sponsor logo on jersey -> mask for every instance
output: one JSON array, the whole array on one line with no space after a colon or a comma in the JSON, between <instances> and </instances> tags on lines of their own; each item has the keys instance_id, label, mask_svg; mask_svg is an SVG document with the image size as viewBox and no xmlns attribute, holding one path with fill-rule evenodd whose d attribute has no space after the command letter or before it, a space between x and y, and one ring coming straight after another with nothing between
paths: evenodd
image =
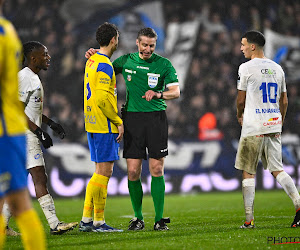
<instances>
[{"instance_id":1,"label":"sponsor logo on jersey","mask_svg":"<svg viewBox=\"0 0 300 250\"><path fill-rule=\"evenodd\" d=\"M84 114L85 122L85 123L96 124L96 117L91 115Z\"/></svg>"},{"instance_id":2,"label":"sponsor logo on jersey","mask_svg":"<svg viewBox=\"0 0 300 250\"><path fill-rule=\"evenodd\" d=\"M279 117L274 117L276 118L271 118L267 121L275 121L279 119Z\"/></svg>"},{"instance_id":3,"label":"sponsor logo on jersey","mask_svg":"<svg viewBox=\"0 0 300 250\"><path fill-rule=\"evenodd\" d=\"M42 98L40 97L35 97L35 100L33 101L38 102L42 102Z\"/></svg>"},{"instance_id":4,"label":"sponsor logo on jersey","mask_svg":"<svg viewBox=\"0 0 300 250\"><path fill-rule=\"evenodd\" d=\"M149 69L149 67L139 66L137 66L137 68L142 69L150 70Z\"/></svg>"},{"instance_id":5,"label":"sponsor logo on jersey","mask_svg":"<svg viewBox=\"0 0 300 250\"><path fill-rule=\"evenodd\" d=\"M261 73L265 75L276 75L276 71L272 69L261 69Z\"/></svg>"},{"instance_id":6,"label":"sponsor logo on jersey","mask_svg":"<svg viewBox=\"0 0 300 250\"><path fill-rule=\"evenodd\" d=\"M268 120L268 122L264 122L263 125L264 126L273 126L282 124L282 121L278 120L280 121L276 120L270 120L272 119L274 118L272 118Z\"/></svg>"},{"instance_id":7,"label":"sponsor logo on jersey","mask_svg":"<svg viewBox=\"0 0 300 250\"><path fill-rule=\"evenodd\" d=\"M158 83L158 79L160 76L160 74L148 73L147 72L148 78L148 84L150 88L152 88L156 87L156 86Z\"/></svg>"},{"instance_id":8,"label":"sponsor logo on jersey","mask_svg":"<svg viewBox=\"0 0 300 250\"><path fill-rule=\"evenodd\" d=\"M35 156L34 154L34 159L36 159L36 160L40 158L42 156L40 154L36 154Z\"/></svg>"},{"instance_id":9,"label":"sponsor logo on jersey","mask_svg":"<svg viewBox=\"0 0 300 250\"><path fill-rule=\"evenodd\" d=\"M127 80L129 81L133 80L132 79L131 75L127 75Z\"/></svg>"}]
</instances>

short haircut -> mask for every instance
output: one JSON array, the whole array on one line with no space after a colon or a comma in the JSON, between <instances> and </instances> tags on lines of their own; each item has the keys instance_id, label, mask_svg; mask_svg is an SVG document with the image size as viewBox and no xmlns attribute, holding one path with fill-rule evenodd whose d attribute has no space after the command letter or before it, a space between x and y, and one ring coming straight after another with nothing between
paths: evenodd
<instances>
[{"instance_id":1,"label":"short haircut","mask_svg":"<svg viewBox=\"0 0 300 250\"><path fill-rule=\"evenodd\" d=\"M112 38L117 36L119 33L119 31L116 25L106 22L105 23L99 26L96 32L96 39L100 46L108 46Z\"/></svg>"},{"instance_id":2,"label":"short haircut","mask_svg":"<svg viewBox=\"0 0 300 250\"><path fill-rule=\"evenodd\" d=\"M242 37L242 38L246 38L249 43L254 43L261 47L263 47L265 44L265 39L264 35L260 32L258 31L253 30L246 32Z\"/></svg>"},{"instance_id":3,"label":"short haircut","mask_svg":"<svg viewBox=\"0 0 300 250\"><path fill-rule=\"evenodd\" d=\"M25 61L25 59L29 60L30 58L30 56L31 52L42 47L46 47L43 44L37 41L30 41L23 44L23 55L24 53L23 64Z\"/></svg>"},{"instance_id":4,"label":"short haircut","mask_svg":"<svg viewBox=\"0 0 300 250\"><path fill-rule=\"evenodd\" d=\"M137 39L141 40L140 39L141 36L145 36L151 38L155 38L157 41L157 34L154 29L153 29L149 27L148 28L144 28L139 31L138 34Z\"/></svg>"}]
</instances>

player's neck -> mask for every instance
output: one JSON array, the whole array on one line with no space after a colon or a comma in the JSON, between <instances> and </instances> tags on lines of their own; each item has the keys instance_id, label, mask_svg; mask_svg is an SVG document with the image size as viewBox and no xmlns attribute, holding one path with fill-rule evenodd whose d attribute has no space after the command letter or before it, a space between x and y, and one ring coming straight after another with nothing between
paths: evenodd
<instances>
[{"instance_id":1,"label":"player's neck","mask_svg":"<svg viewBox=\"0 0 300 250\"><path fill-rule=\"evenodd\" d=\"M110 47L100 47L99 52L101 54L103 54L109 57L110 59L111 57L113 53L114 52L112 52Z\"/></svg>"},{"instance_id":2,"label":"player's neck","mask_svg":"<svg viewBox=\"0 0 300 250\"><path fill-rule=\"evenodd\" d=\"M264 52L262 51L258 51L254 53L251 55L251 60L255 58L261 58L262 59L267 57L264 56Z\"/></svg>"},{"instance_id":3,"label":"player's neck","mask_svg":"<svg viewBox=\"0 0 300 250\"><path fill-rule=\"evenodd\" d=\"M38 74L39 73L41 69L38 68L33 66L34 65L28 65L27 67L31 69L35 74Z\"/></svg>"}]
</instances>

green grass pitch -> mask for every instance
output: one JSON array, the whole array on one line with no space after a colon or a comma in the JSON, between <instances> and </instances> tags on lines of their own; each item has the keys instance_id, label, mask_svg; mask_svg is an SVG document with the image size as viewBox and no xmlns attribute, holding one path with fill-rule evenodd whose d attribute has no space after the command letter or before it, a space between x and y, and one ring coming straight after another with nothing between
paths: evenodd
<instances>
[{"instance_id":1,"label":"green grass pitch","mask_svg":"<svg viewBox=\"0 0 300 250\"><path fill-rule=\"evenodd\" d=\"M47 244L49 249L62 249L66 250L73 249L239 249L243 248L252 249L285 248L300 248L300 244L293 244L273 245L274 242L268 241L268 237L300 237L300 228L289 228L295 214L292 202L282 190L276 191L257 191L255 201L255 229L238 229L244 221L244 214L242 192L222 193L199 193L191 195L167 195L165 199L165 216L171 217L170 230L165 232L159 232L153 231L154 210L151 196L144 196L143 208L145 224L145 230L138 232L127 232L128 221L133 217L130 197L108 197L105 214L107 224L123 229L123 233L80 233L77 228L63 235L50 236L46 220L38 203L34 200L34 205L42 220L47 236ZM80 221L82 213L83 199L56 199L55 203L58 216L61 220L68 222L75 221ZM22 249L20 237L7 237L5 249ZM13 219L10 226L16 229Z\"/></svg>"}]
</instances>

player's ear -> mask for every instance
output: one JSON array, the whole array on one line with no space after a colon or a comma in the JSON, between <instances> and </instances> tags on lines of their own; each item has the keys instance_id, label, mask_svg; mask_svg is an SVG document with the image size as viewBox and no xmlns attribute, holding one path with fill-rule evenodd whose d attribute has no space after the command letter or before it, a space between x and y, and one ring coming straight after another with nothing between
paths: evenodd
<instances>
[{"instance_id":1,"label":"player's ear","mask_svg":"<svg viewBox=\"0 0 300 250\"><path fill-rule=\"evenodd\" d=\"M256 48L256 45L255 44L251 44L251 49L253 52Z\"/></svg>"},{"instance_id":2,"label":"player's ear","mask_svg":"<svg viewBox=\"0 0 300 250\"><path fill-rule=\"evenodd\" d=\"M136 44L138 47L139 43L139 39L136 39Z\"/></svg>"}]
</instances>

